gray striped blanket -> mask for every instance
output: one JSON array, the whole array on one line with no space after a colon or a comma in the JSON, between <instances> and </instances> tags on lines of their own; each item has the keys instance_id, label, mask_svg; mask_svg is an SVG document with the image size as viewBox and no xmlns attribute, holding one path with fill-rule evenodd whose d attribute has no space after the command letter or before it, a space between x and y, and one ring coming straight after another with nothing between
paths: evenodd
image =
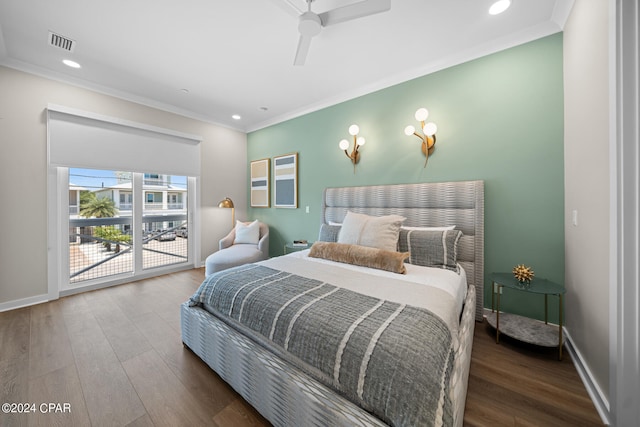
<instances>
[{"instance_id":1,"label":"gray striped blanket","mask_svg":"<svg viewBox=\"0 0 640 427\"><path fill-rule=\"evenodd\" d=\"M227 323L254 338L283 358L392 426L416 426L451 425L453 420L449 389L454 353L450 330L443 321L425 309L378 299L315 280L255 264L250 264L219 272L208 277L191 298L190 305L201 305Z\"/></svg>"}]
</instances>

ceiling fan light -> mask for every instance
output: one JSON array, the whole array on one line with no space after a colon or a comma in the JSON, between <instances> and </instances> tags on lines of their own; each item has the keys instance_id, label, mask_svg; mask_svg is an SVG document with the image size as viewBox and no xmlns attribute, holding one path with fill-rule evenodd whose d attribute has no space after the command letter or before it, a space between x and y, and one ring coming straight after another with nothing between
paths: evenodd
<instances>
[{"instance_id":1,"label":"ceiling fan light","mask_svg":"<svg viewBox=\"0 0 640 427\"><path fill-rule=\"evenodd\" d=\"M505 11L510 7L511 1L512 0L498 0L491 6L489 10L489 14L493 15L497 15L504 12Z\"/></svg>"},{"instance_id":2,"label":"ceiling fan light","mask_svg":"<svg viewBox=\"0 0 640 427\"><path fill-rule=\"evenodd\" d=\"M298 29L301 35L307 37L312 37L320 33L321 27L322 26L321 21L318 15L312 12L306 12L300 15Z\"/></svg>"}]
</instances>

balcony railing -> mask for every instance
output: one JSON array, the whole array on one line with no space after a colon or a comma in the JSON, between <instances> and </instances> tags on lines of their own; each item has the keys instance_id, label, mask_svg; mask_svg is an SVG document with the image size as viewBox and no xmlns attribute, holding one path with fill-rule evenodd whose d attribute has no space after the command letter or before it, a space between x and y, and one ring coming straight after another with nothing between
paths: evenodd
<instances>
[{"instance_id":1,"label":"balcony railing","mask_svg":"<svg viewBox=\"0 0 640 427\"><path fill-rule=\"evenodd\" d=\"M133 224L131 217L116 217L112 218L69 219L69 233L70 239L69 252L70 268L69 272L70 282L73 283L126 273L134 273L133 248L134 240L131 235ZM186 262L188 257L186 214L174 215L144 215L142 221L143 230L151 230L142 232L142 268L145 269Z\"/></svg>"},{"instance_id":2,"label":"balcony railing","mask_svg":"<svg viewBox=\"0 0 640 427\"><path fill-rule=\"evenodd\" d=\"M145 203L144 205L144 209L149 210L161 210L165 209L164 204L162 203ZM173 210L178 210L185 209L185 204L181 202L179 203L167 203L166 208L166 209Z\"/></svg>"}]
</instances>

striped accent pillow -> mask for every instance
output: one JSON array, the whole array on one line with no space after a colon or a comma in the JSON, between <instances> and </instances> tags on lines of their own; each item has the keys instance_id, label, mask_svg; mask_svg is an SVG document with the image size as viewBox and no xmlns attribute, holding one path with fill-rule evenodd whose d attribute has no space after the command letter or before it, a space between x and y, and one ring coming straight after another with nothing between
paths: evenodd
<instances>
[{"instance_id":1,"label":"striped accent pillow","mask_svg":"<svg viewBox=\"0 0 640 427\"><path fill-rule=\"evenodd\" d=\"M342 225L334 225L322 223L320 229L318 239L318 241L327 242L337 242L339 233Z\"/></svg>"},{"instance_id":2,"label":"striped accent pillow","mask_svg":"<svg viewBox=\"0 0 640 427\"><path fill-rule=\"evenodd\" d=\"M411 230L401 229L399 234L398 251L403 252L410 252L410 257L406 262L416 265L446 269L459 273L457 261L457 244L463 233L459 230Z\"/></svg>"}]
</instances>

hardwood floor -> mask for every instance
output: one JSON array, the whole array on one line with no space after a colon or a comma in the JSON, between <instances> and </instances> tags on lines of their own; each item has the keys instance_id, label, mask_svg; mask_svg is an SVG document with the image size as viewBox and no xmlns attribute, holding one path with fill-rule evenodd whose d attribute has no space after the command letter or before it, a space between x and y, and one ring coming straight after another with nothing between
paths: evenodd
<instances>
[{"instance_id":1,"label":"hardwood floor","mask_svg":"<svg viewBox=\"0 0 640 427\"><path fill-rule=\"evenodd\" d=\"M68 297L41 305L0 313L0 403L36 403L36 413L10 414L0 413L0 426L265 426L269 424L196 356L181 344L179 305L195 291L204 277L204 269L196 269ZM601 425L600 420L567 354L561 363L554 357L555 353L525 346L505 339L496 345L490 328L485 324L476 324L465 424L471 426L537 426ZM39 406L44 403L61 404L46 413ZM69 404L71 411L65 411L64 404Z\"/></svg>"}]
</instances>

